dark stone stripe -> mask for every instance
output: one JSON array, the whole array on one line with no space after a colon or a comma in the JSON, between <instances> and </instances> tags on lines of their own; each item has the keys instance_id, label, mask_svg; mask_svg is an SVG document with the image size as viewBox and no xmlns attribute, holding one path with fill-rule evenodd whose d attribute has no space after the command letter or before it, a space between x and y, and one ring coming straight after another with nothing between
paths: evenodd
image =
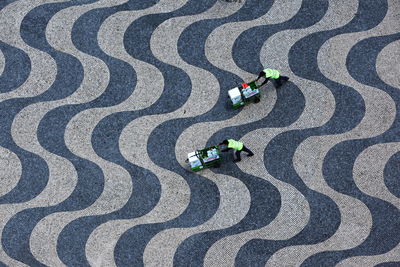
<instances>
[{"instance_id":1,"label":"dark stone stripe","mask_svg":"<svg viewBox=\"0 0 400 267\"><path fill-rule=\"evenodd\" d=\"M311 34L298 41L291 49L289 55L290 68L299 76L322 83L333 92L336 103L336 109L330 121L318 128L286 132L281 134L271 141L267 148L264 161L269 172L277 178L292 184L305 196L309 202L311 211L309 223L300 233L291 239L282 241L262 240L254 240L249 242L241 248L236 258L236 265L241 266L246 265L263 266L276 251L287 246L307 244L313 244L324 241L334 234L340 222L340 213L335 203L326 196L306 188L293 167L292 159L296 147L309 136L315 136L345 132L355 127L361 120L365 112L365 108L363 100L359 94L351 88L326 79L318 69L317 56L319 49L325 41L338 34L367 30L378 24L386 14L387 8L387 2L376 2L360 1L358 11L354 19L346 25L340 28Z\"/></svg>"},{"instance_id":2,"label":"dark stone stripe","mask_svg":"<svg viewBox=\"0 0 400 267\"><path fill-rule=\"evenodd\" d=\"M191 190L191 200L188 207L182 215L168 222L144 226L138 226L133 228L123 235L117 244L115 251L115 258L118 265L142 264L142 256L145 245L152 236L143 236L143 232L153 235L162 230L173 227L193 227L209 219L215 212L218 206L219 198L218 190L212 182L196 175L181 168L179 164L175 159L166 163L165 160L161 160L161 155L174 155L176 140L183 131L192 125L204 121L211 121L216 119L220 120L229 118L237 113L226 105L226 92L221 92L216 106L210 111L204 114L194 118L178 119L165 122L158 126L152 133L149 139L148 146L148 152L153 161L162 167L175 172L183 176L187 181ZM210 71L216 76L222 86L228 88L237 84L232 81L239 79L232 75L216 68L209 63L204 54L204 43L210 32L224 23L240 18L243 14L247 14L256 3L255 1L248 1L246 8L236 13L231 17L213 20L206 20L194 23L184 30L179 39L178 50L182 58L189 63ZM265 12L265 8L258 13L246 19L252 19ZM132 251L138 251L138 257L132 255ZM140 51L135 51L134 55L140 54ZM152 148L157 147L157 154ZM129 248L123 247L130 243ZM193 51L201 51L198 53L193 53ZM142 235L140 239L137 235ZM138 242L143 242L139 246ZM166 131L170 134L165 135ZM266 8L270 8L267 4ZM205 211L204 207L208 207ZM199 12L198 9L193 9Z\"/></svg>"},{"instance_id":3,"label":"dark stone stripe","mask_svg":"<svg viewBox=\"0 0 400 267\"><path fill-rule=\"evenodd\" d=\"M388 190L395 196L399 198L400 198L400 167L399 169L400 163L400 152L399 152L395 154L390 158L385 166L384 171L384 182Z\"/></svg>"},{"instance_id":4,"label":"dark stone stripe","mask_svg":"<svg viewBox=\"0 0 400 267\"><path fill-rule=\"evenodd\" d=\"M206 254L208 250L215 242L224 237L250 230L259 229L270 223L277 215L281 206L281 198L278 190L268 182L262 179L244 173L232 162L233 154L229 153L223 156L224 164L218 169L213 171L234 177L244 183L249 190L251 198L251 205L249 210L245 217L237 224L225 229L210 231L194 235L183 242L175 254L174 263L179 266L184 266L194 261L197 265L202 265ZM300 90L293 83L289 83L277 91L277 100L273 109L267 116L258 121L238 126L228 127L216 132L208 141L208 145L219 143L228 137L238 140L244 135L259 128L276 127L284 127L289 125L296 121L303 111L305 104L305 100ZM251 160L244 156L244 160Z\"/></svg>"},{"instance_id":5,"label":"dark stone stripe","mask_svg":"<svg viewBox=\"0 0 400 267\"><path fill-rule=\"evenodd\" d=\"M45 36L46 26L53 15L64 8L71 6L71 3L62 3L58 4L46 4L35 8L26 15L21 24L21 36L26 43L31 46L47 53L55 59L57 66L57 73L56 80L47 91L33 98L13 99L1 103L1 105L10 104L5 122L6 130L4 134L7 138L8 144L13 144L10 134L12 120L18 112L28 105L40 102L50 101L64 98L72 94L79 86L83 77L83 70L80 62L70 55L56 51L48 43ZM2 234L2 244L5 251L9 256L31 266L41 266L42 264L35 259L29 250L29 240L31 232L39 220L53 212L69 210L60 204L53 207L28 209L19 212L7 222ZM48 178L48 169L46 163L41 159L30 152L26 157L22 158L23 173L17 186L8 194L1 198L4 203L11 202L11 203L27 201L39 194L47 184ZM95 172L102 178L101 170L89 161L81 161L71 155L70 160L74 165L78 173L78 184L71 196L81 200L83 205L90 204L98 197L92 199L88 198L92 194L91 190L99 192L98 187L102 188L102 179L94 182L90 179ZM63 146L63 132L56 127L63 124L62 117L58 119L51 119L49 127L41 130L41 125L46 122L46 118L39 124L38 135L38 140L46 149L46 143L61 135ZM62 150L57 144L53 147L47 147L49 151L57 154ZM76 1L74 4L87 3L91 1ZM71 202L69 197L64 203ZM29 166L28 172L23 171ZM89 179L82 179L82 177L89 177ZM45 136L40 136L43 131ZM21 158L20 153L15 153ZM59 107L54 113L58 113ZM25 160L29 162L24 165ZM14 112L9 112L12 108ZM49 117L49 112L45 117Z\"/></svg>"},{"instance_id":6,"label":"dark stone stripe","mask_svg":"<svg viewBox=\"0 0 400 267\"><path fill-rule=\"evenodd\" d=\"M391 262L386 262L375 265L375 267L399 267L400 265L400 261L394 262L395 261Z\"/></svg>"},{"instance_id":7,"label":"dark stone stripe","mask_svg":"<svg viewBox=\"0 0 400 267\"><path fill-rule=\"evenodd\" d=\"M29 58L27 54L20 49L9 45L0 41L0 49L4 56L5 60L5 64L3 72L0 76L0 93L4 93L9 92L21 86L25 82L28 77L31 70L31 63Z\"/></svg>"},{"instance_id":8,"label":"dark stone stripe","mask_svg":"<svg viewBox=\"0 0 400 267\"><path fill-rule=\"evenodd\" d=\"M7 6L8 5L18 0L3 0L1 1L0 2L0 10Z\"/></svg>"},{"instance_id":9,"label":"dark stone stripe","mask_svg":"<svg viewBox=\"0 0 400 267\"><path fill-rule=\"evenodd\" d=\"M396 108L396 119L390 128L385 132L377 137L358 140L351 140L343 142L335 146L328 154L324 163L323 169L327 182L331 187L340 192L351 196L360 200L367 205L372 215L372 228L370 233L366 240L358 246L352 249L339 251L328 251L314 255L305 261L305 265L313 265L324 260L330 264L334 264L347 258L355 256L372 255L382 254L389 251L399 244L400 240L400 211L390 203L380 199L375 198L365 194L358 189L353 180L352 171L355 159L364 150L373 145L390 142L399 142L400 138L398 134L399 124L400 95L397 89L387 85L381 80L377 74L375 69L377 56L384 47L400 38L400 33L390 35L368 38L361 41L354 46L350 51L347 60L347 68L352 77L361 83L378 88L386 92L395 100Z\"/></svg>"}]
</instances>

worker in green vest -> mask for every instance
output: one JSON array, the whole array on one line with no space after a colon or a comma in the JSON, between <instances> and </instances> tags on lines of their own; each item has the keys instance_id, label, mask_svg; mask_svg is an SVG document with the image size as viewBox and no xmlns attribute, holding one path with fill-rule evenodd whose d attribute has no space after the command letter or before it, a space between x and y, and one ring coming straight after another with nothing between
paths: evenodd
<instances>
[{"instance_id":1,"label":"worker in green vest","mask_svg":"<svg viewBox=\"0 0 400 267\"><path fill-rule=\"evenodd\" d=\"M225 152L230 150L233 149L235 150L236 159L234 159L234 162L238 162L242 160L241 159L240 153L243 151L244 151L248 153L248 156L252 156L255 154L246 147L244 145L242 142L233 140L234 139L230 139L226 140L226 139L219 145L225 145L226 147L225 149L221 149L222 152Z\"/></svg>"},{"instance_id":2,"label":"worker in green vest","mask_svg":"<svg viewBox=\"0 0 400 267\"><path fill-rule=\"evenodd\" d=\"M265 84L270 80L268 79L272 79L273 82L276 89L277 89L283 85L283 83L287 82L289 79L288 77L280 75L279 71L278 71L274 69L267 68L260 72L260 73L256 81L263 77L266 80L258 87L260 87Z\"/></svg>"}]
</instances>

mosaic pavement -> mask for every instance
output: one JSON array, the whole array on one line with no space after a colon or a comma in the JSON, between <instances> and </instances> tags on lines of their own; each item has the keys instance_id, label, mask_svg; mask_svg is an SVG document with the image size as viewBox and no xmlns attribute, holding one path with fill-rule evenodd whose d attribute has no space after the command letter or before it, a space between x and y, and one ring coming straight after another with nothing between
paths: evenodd
<instances>
[{"instance_id":1,"label":"mosaic pavement","mask_svg":"<svg viewBox=\"0 0 400 267\"><path fill-rule=\"evenodd\" d=\"M0 0L0 266L375 266L400 266L400 28L400 0L246 0L230 2L219 0ZM221 142L225 138L241 139L256 155L235 164L231 153L224 153L222 167L193 173L185 162L188 152ZM270 83L262 88L262 102L237 109L230 108L227 91L241 83L253 79L263 67L277 68L291 80L277 91Z\"/></svg>"}]
</instances>

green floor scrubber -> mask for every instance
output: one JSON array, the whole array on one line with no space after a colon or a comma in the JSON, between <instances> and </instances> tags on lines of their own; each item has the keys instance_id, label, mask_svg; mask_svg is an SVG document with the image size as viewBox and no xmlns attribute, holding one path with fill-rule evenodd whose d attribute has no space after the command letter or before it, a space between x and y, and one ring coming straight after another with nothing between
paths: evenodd
<instances>
[{"instance_id":1,"label":"green floor scrubber","mask_svg":"<svg viewBox=\"0 0 400 267\"><path fill-rule=\"evenodd\" d=\"M196 171L198 171L206 168L215 167L219 167L221 162L221 152L219 146L212 146L206 148L189 153L186 162L189 163L191 170Z\"/></svg>"},{"instance_id":2,"label":"green floor scrubber","mask_svg":"<svg viewBox=\"0 0 400 267\"><path fill-rule=\"evenodd\" d=\"M244 83L240 86L234 88L228 91L228 94L230 99L232 103L232 106L236 108L243 106L249 103L258 103L260 100L260 92L258 88L261 86L255 81L252 81L248 83Z\"/></svg>"}]
</instances>

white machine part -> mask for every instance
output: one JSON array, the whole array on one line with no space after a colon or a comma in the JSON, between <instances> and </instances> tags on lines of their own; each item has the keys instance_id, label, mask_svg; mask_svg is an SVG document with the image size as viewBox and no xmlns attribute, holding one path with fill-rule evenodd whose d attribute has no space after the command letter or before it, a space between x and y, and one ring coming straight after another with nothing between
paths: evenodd
<instances>
[{"instance_id":1,"label":"white machine part","mask_svg":"<svg viewBox=\"0 0 400 267\"><path fill-rule=\"evenodd\" d=\"M188 158L190 166L193 168L201 165L200 159L197 156L195 152L192 152L188 154Z\"/></svg>"},{"instance_id":2,"label":"white machine part","mask_svg":"<svg viewBox=\"0 0 400 267\"><path fill-rule=\"evenodd\" d=\"M234 88L228 91L228 94L233 104L236 104L241 102L242 100L240 91L238 87Z\"/></svg>"}]
</instances>

